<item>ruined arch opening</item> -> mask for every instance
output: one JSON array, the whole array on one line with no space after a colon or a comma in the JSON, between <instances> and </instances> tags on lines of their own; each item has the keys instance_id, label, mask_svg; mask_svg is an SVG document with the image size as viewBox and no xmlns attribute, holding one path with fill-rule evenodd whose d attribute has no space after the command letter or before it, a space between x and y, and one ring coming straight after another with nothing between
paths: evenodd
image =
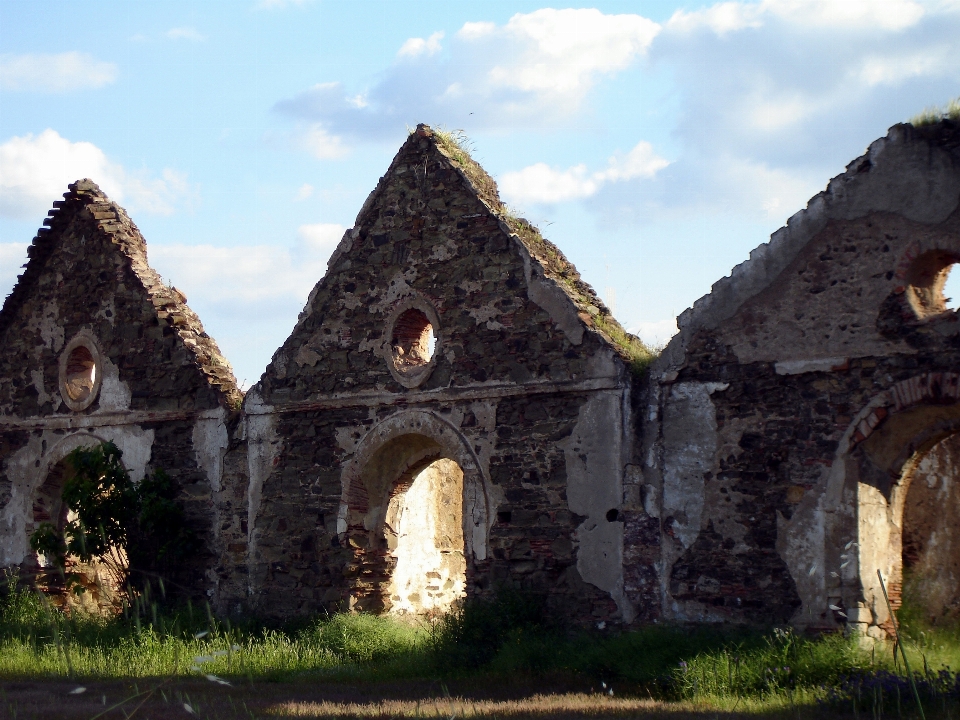
<instances>
[{"instance_id":1,"label":"ruined arch opening","mask_svg":"<svg viewBox=\"0 0 960 720\"><path fill-rule=\"evenodd\" d=\"M869 611L864 621L880 627L889 634L893 628L876 574L882 571L894 611L900 609L906 600L915 617L924 616L929 621L952 614L960 599L960 553L954 550L960 540L952 506L960 510L960 499L954 499L960 474L960 405L954 398L953 378L946 373L932 373L900 383L911 387L920 400L891 407L891 414L855 449L857 486L857 533L840 556L839 573L844 583L860 577L846 607L858 604Z\"/></svg>"},{"instance_id":2,"label":"ruined arch opening","mask_svg":"<svg viewBox=\"0 0 960 720\"><path fill-rule=\"evenodd\" d=\"M64 608L79 608L91 614L116 614L123 606L123 580L127 559L123 548L112 546L106 556L85 562L68 546L61 546L61 555L39 551L31 553L25 564L37 587L45 593L55 605ZM78 518L63 497L65 485L75 476L74 468L68 457L52 465L34 494L31 513L25 526L29 538L49 524L61 535L69 524L78 522Z\"/></svg>"},{"instance_id":3,"label":"ruined arch opening","mask_svg":"<svg viewBox=\"0 0 960 720\"><path fill-rule=\"evenodd\" d=\"M467 569L464 536L464 473L457 461L444 452L440 444L426 436L411 433L395 437L384 444L363 467L347 508L347 541L354 553L351 571L350 608L363 611L416 615L435 615L447 612L466 595Z\"/></svg>"},{"instance_id":4,"label":"ruined arch opening","mask_svg":"<svg viewBox=\"0 0 960 720\"><path fill-rule=\"evenodd\" d=\"M957 519L960 515L960 435L954 433L937 443L912 465L901 514L901 546L904 601L927 622L960 621L960 534L957 530Z\"/></svg>"},{"instance_id":5,"label":"ruined arch opening","mask_svg":"<svg viewBox=\"0 0 960 720\"><path fill-rule=\"evenodd\" d=\"M907 285L906 290L907 300L910 306L919 319L923 319L941 314L950 310L956 310L960 301L960 273L952 273L952 269L960 261L960 257L953 251L933 250L918 255L912 262L906 274Z\"/></svg>"}]
</instances>

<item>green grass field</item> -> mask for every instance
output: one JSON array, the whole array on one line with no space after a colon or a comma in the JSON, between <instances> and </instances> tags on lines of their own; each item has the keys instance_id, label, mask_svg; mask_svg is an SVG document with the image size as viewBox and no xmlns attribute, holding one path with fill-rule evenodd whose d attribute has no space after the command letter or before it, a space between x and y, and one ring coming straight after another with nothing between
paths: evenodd
<instances>
[{"instance_id":1,"label":"green grass field","mask_svg":"<svg viewBox=\"0 0 960 720\"><path fill-rule=\"evenodd\" d=\"M269 695L276 700L267 715L380 717L353 695L331 705L324 699L283 700L277 688L288 687L294 699L310 688L387 688L418 688L459 708L456 713L481 717L661 717L781 717L920 717L902 666L894 662L891 644L867 645L839 634L810 639L783 629L653 626L633 631L585 631L548 623L537 599L508 593L492 603L471 603L462 611L432 623L408 624L392 618L343 613L277 628L259 624L233 625L215 620L204 607L162 612L153 606L112 619L65 616L29 590L18 590L0 599L0 717L6 700L8 717L32 717L25 704L7 691L18 683L46 683L68 695L70 686L106 688L129 708L152 687L151 702L184 703L173 698L187 686L210 707L244 687L246 707ZM960 717L960 684L951 669L960 667L960 633L951 628L930 629L905 612L908 653L927 717ZM384 718L423 715L426 699L379 694L376 704ZM233 708L213 717L262 716ZM272 687L268 693L252 690L266 683ZM45 710L35 717L55 717Z\"/></svg>"}]
</instances>

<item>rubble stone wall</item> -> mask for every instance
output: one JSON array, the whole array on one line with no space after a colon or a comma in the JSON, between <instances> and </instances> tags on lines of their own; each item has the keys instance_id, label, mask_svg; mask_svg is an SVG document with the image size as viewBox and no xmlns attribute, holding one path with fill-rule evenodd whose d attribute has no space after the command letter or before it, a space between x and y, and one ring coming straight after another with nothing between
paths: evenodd
<instances>
[{"instance_id":1,"label":"rubble stone wall","mask_svg":"<svg viewBox=\"0 0 960 720\"><path fill-rule=\"evenodd\" d=\"M34 507L39 489L49 473L72 449L111 440L122 450L124 463L136 482L156 468L163 468L179 486L181 501L205 548L180 579L197 595L212 586L206 574L217 564L217 525L211 514L211 497L220 484L224 424L229 404L240 402L231 370L178 290L166 287L147 264L144 240L123 210L108 200L91 181L78 181L56 206L29 250L30 262L0 316L0 567L31 561L28 538L35 526ZM90 394L73 403L63 383L70 352L79 343L83 345L81 371L87 365Z\"/></svg>"},{"instance_id":2,"label":"rubble stone wall","mask_svg":"<svg viewBox=\"0 0 960 720\"><path fill-rule=\"evenodd\" d=\"M623 572L624 476L635 463L630 373L615 344L598 329L595 318L609 313L577 276L563 281L550 269L567 262L524 221L505 217L489 178L422 127L405 144L329 262L328 273L314 290L293 334L276 353L262 380L248 393L245 404L247 476L236 478L233 497L247 484L249 544L246 564L237 556L234 569L248 569L249 599L222 594L221 605L283 615L351 607L376 610L392 607L388 586L396 561L383 527L390 497L424 464L441 458L455 462L463 473L463 532L467 596L487 596L502 586L545 592L556 611L582 622L659 616L657 588L627 594ZM437 349L427 360L425 322L432 324ZM224 572L222 583L240 589L235 574ZM632 522L644 510L630 505Z\"/></svg>"},{"instance_id":3,"label":"rubble stone wall","mask_svg":"<svg viewBox=\"0 0 960 720\"><path fill-rule=\"evenodd\" d=\"M670 618L692 620L788 622L822 629L848 623L877 635L888 622L876 573L881 570L897 603L901 580L901 529L909 476L931 447L960 429L956 370L960 361L960 325L957 314L945 308L941 287L951 264L960 258L960 132L949 123L924 129L898 125L855 161L783 229L680 318L680 331L651 370L643 435L646 459L643 478L661 497L664 612Z\"/></svg>"}]
</instances>

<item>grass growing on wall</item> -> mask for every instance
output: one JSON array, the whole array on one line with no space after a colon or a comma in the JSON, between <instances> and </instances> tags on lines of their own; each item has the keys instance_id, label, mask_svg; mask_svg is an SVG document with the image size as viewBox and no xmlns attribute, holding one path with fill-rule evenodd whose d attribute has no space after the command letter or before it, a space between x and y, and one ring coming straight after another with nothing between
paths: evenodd
<instances>
[{"instance_id":1,"label":"grass growing on wall","mask_svg":"<svg viewBox=\"0 0 960 720\"><path fill-rule=\"evenodd\" d=\"M955 122L960 122L960 97L950 100L944 107L937 107L937 106L925 108L922 112L912 118L909 122L916 127L921 127L935 124L945 119Z\"/></svg>"}]
</instances>

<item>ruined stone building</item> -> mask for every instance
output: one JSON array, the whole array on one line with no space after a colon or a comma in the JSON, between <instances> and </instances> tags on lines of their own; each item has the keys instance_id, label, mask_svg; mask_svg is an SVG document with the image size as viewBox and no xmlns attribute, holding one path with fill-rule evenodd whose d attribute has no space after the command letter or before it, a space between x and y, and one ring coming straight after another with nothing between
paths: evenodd
<instances>
[{"instance_id":1,"label":"ruined stone building","mask_svg":"<svg viewBox=\"0 0 960 720\"><path fill-rule=\"evenodd\" d=\"M159 466L171 475L204 548L183 570L185 583L222 613L287 617L337 609L422 613L444 611L463 597L488 597L504 586L543 593L553 611L577 622L727 621L775 622L825 630L850 624L877 636L887 619L875 571L881 569L898 601L905 563L920 577L937 613L951 612L960 596L960 544L951 512L960 508L955 469L960 456L960 323L942 295L947 272L960 258L960 130L946 121L929 127L896 126L679 319L680 332L652 363L555 246L501 205L493 181L450 139L421 126L408 138L335 251L292 332L255 386L242 396L230 368L178 289L166 287L147 263L145 241L127 215L88 179L72 184L33 241L25 271L0 312L0 567L36 565L27 538L41 521L59 518L65 455L74 448L114 440L134 480Z\"/></svg>"}]
</instances>

